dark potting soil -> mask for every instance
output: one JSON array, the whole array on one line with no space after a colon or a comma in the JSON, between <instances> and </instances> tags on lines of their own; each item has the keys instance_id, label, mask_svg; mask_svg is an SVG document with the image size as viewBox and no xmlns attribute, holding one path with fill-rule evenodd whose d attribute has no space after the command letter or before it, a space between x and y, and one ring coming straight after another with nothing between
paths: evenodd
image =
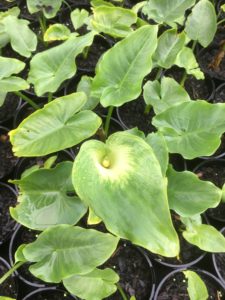
<instances>
[{"instance_id":1,"label":"dark potting soil","mask_svg":"<svg viewBox=\"0 0 225 300\"><path fill-rule=\"evenodd\" d=\"M11 1L7 0L1 0L0 3L0 9L7 9L11 7L16 6L19 1L15 0Z\"/></svg>"},{"instance_id":2,"label":"dark potting soil","mask_svg":"<svg viewBox=\"0 0 225 300\"><path fill-rule=\"evenodd\" d=\"M157 300L190 300L190 298L187 291L187 280L182 272L178 272L169 277L163 285L158 295ZM212 279L208 276L202 273L198 274L205 283L207 287L208 293L209 295L208 300L224 300L225 298L224 290L221 290L221 287Z\"/></svg>"},{"instance_id":3,"label":"dark potting soil","mask_svg":"<svg viewBox=\"0 0 225 300\"><path fill-rule=\"evenodd\" d=\"M224 163L223 163L219 161L213 161L199 167L196 172L199 178L203 180L210 181L216 185L217 187L222 188L222 187L225 182L225 168ZM221 202L216 208L210 209L207 210L207 214L212 217L218 218L222 220L225 220L225 203Z\"/></svg>"},{"instance_id":4,"label":"dark potting soil","mask_svg":"<svg viewBox=\"0 0 225 300\"><path fill-rule=\"evenodd\" d=\"M215 94L212 100L213 103L225 103L225 84L220 85L215 91Z\"/></svg>"},{"instance_id":5,"label":"dark potting soil","mask_svg":"<svg viewBox=\"0 0 225 300\"><path fill-rule=\"evenodd\" d=\"M5 100L3 105L0 108L0 123L1 123L11 118L12 118L16 111L20 102L19 97L12 93L8 93Z\"/></svg>"},{"instance_id":6,"label":"dark potting soil","mask_svg":"<svg viewBox=\"0 0 225 300\"><path fill-rule=\"evenodd\" d=\"M214 63L215 58L217 57L220 52L220 46L218 45L213 45L215 46L210 46L202 51L200 51L198 56L197 58L202 70L207 74L209 74L210 77L219 79L224 81L225 79L225 52L224 55L223 57L221 52L221 54L222 60L221 58L220 64L216 67Z\"/></svg>"},{"instance_id":7,"label":"dark potting soil","mask_svg":"<svg viewBox=\"0 0 225 300\"><path fill-rule=\"evenodd\" d=\"M91 72L89 73L94 72L96 66L98 61L103 53L105 53L110 47L106 40L99 38L95 38L93 44L89 47L87 57L84 57L83 54L81 54L77 57L76 61L78 70L82 71Z\"/></svg>"},{"instance_id":8,"label":"dark potting soil","mask_svg":"<svg viewBox=\"0 0 225 300\"><path fill-rule=\"evenodd\" d=\"M16 195L8 187L4 185L0 185L0 244L7 239L7 238L12 232L16 224L15 220L12 219L10 215L9 208L9 207L14 206L16 205L17 199Z\"/></svg>"},{"instance_id":9,"label":"dark potting soil","mask_svg":"<svg viewBox=\"0 0 225 300\"><path fill-rule=\"evenodd\" d=\"M120 120L124 125L127 129L132 129L130 128L138 127L138 129L143 131L146 134L156 131L156 129L152 124L152 118L154 117L154 113L152 109L151 110L149 114L144 113L146 105L143 99L144 98L139 98L135 100L127 103L121 106L118 110L118 115Z\"/></svg>"},{"instance_id":10,"label":"dark potting soil","mask_svg":"<svg viewBox=\"0 0 225 300\"><path fill-rule=\"evenodd\" d=\"M29 229L24 227L20 227L17 233L14 237L12 253L13 258L14 256L14 254L18 247L22 244L26 244L31 243L35 241L39 233L38 231L32 230ZM33 283L34 284L45 285L45 283L32 275L29 270L29 266L32 265L27 263L23 265L22 265L17 271L21 277L22 277L26 280Z\"/></svg>"},{"instance_id":11,"label":"dark potting soil","mask_svg":"<svg viewBox=\"0 0 225 300\"><path fill-rule=\"evenodd\" d=\"M150 267L148 263L142 254L134 247L124 241L119 244L118 248L114 254L104 265L104 267L108 267L114 269L120 277L119 283L125 293L128 297L135 296L137 300L148 300L150 296L151 292L152 284L152 277ZM116 300L121 299L119 292L117 292L108 298L108 300Z\"/></svg>"},{"instance_id":12,"label":"dark potting soil","mask_svg":"<svg viewBox=\"0 0 225 300\"><path fill-rule=\"evenodd\" d=\"M211 80L206 78L205 80L197 80L194 76L190 75L188 75L186 80L184 84L184 87L188 93L191 99L194 100L199 99L208 100L213 92L214 87L212 82ZM175 67L165 73L165 77L166 76L174 78L179 84L181 82L183 75L185 71L181 69Z\"/></svg>"},{"instance_id":13,"label":"dark potting soil","mask_svg":"<svg viewBox=\"0 0 225 300\"><path fill-rule=\"evenodd\" d=\"M173 224L175 228L179 238L180 244L180 252L179 257L168 258L163 256L153 255L158 261L173 265L181 265L188 264L197 259L204 253L202 250L195 246L187 242L184 238L182 234L182 232L185 228L185 227L181 222L178 216L174 215L172 215Z\"/></svg>"},{"instance_id":14,"label":"dark potting soil","mask_svg":"<svg viewBox=\"0 0 225 300\"><path fill-rule=\"evenodd\" d=\"M53 290L49 289L51 290L44 290L38 293L36 293L30 296L27 300L74 300L74 298L66 292L65 291Z\"/></svg>"},{"instance_id":15,"label":"dark potting soil","mask_svg":"<svg viewBox=\"0 0 225 300\"><path fill-rule=\"evenodd\" d=\"M17 290L15 282L13 278L11 277L8 278L8 279L1 284L0 289L0 296L5 296L9 297L16 298L17 294ZM0 259L0 279L8 270L8 268L4 265L2 261Z\"/></svg>"},{"instance_id":16,"label":"dark potting soil","mask_svg":"<svg viewBox=\"0 0 225 300\"><path fill-rule=\"evenodd\" d=\"M12 151L12 147L9 141L8 135L4 133L1 133L1 130L0 133L0 178L2 178L9 174L12 170L16 163L18 159L14 156Z\"/></svg>"}]
</instances>

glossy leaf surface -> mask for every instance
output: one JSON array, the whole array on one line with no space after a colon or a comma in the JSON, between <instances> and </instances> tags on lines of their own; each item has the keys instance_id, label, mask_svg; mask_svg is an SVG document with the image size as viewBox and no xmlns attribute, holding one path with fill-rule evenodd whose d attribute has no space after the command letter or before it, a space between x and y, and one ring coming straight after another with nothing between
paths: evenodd
<instances>
[{"instance_id":1,"label":"glossy leaf surface","mask_svg":"<svg viewBox=\"0 0 225 300\"><path fill-rule=\"evenodd\" d=\"M21 56L30 57L33 51L35 51L37 46L37 38L35 34L29 27L29 22L26 20L19 19L15 16L10 15L6 17L0 22L4 27L4 31L7 35L13 49L14 50L20 54Z\"/></svg>"},{"instance_id":2,"label":"glossy leaf surface","mask_svg":"<svg viewBox=\"0 0 225 300\"><path fill-rule=\"evenodd\" d=\"M191 224L193 225L189 227L186 227L186 231L183 232L183 237L190 243L195 245L201 249L208 252L214 252L216 253L225 252L225 238L217 229L210 225L202 224L198 225Z\"/></svg>"},{"instance_id":3,"label":"glossy leaf surface","mask_svg":"<svg viewBox=\"0 0 225 300\"><path fill-rule=\"evenodd\" d=\"M168 194L169 204L170 208L177 212L180 216L187 217L196 215L202 213L209 208L214 208L219 204L221 197L221 190L216 187L215 185L210 182L200 180L196 175L189 171L179 172L175 171L171 166L167 171L168 183Z\"/></svg>"},{"instance_id":4,"label":"glossy leaf surface","mask_svg":"<svg viewBox=\"0 0 225 300\"><path fill-rule=\"evenodd\" d=\"M46 228L59 224L68 224L72 225L77 223L84 214L86 213L87 209L77 196L68 196L69 193L73 192L73 188L71 176L72 168L72 162L64 162L59 164L53 169L40 169L35 171L19 180L14 180L13 183L18 185L20 192L18 199L19 204L14 208L11 207L10 212L12 217L21 224L29 228L36 230L43 230Z\"/></svg>"},{"instance_id":5,"label":"glossy leaf surface","mask_svg":"<svg viewBox=\"0 0 225 300\"><path fill-rule=\"evenodd\" d=\"M93 135L97 130L101 124L101 119L96 114L91 111L85 111L79 112L86 101L86 97L84 93L75 93L59 98L45 105L44 108L40 109L21 122L18 128L10 132L10 140L13 146L13 150L17 156L42 156L65 149L77 144Z\"/></svg>"},{"instance_id":6,"label":"glossy leaf surface","mask_svg":"<svg viewBox=\"0 0 225 300\"><path fill-rule=\"evenodd\" d=\"M185 11L192 6L195 2L195 0L148 0L147 4L144 6L143 11L148 17L150 19L152 19L159 23L168 23L177 21L179 19L184 16Z\"/></svg>"},{"instance_id":7,"label":"glossy leaf surface","mask_svg":"<svg viewBox=\"0 0 225 300\"><path fill-rule=\"evenodd\" d=\"M116 292L117 288L115 284L119 281L119 277L112 269L108 269L108 268L103 270L99 269L95 269L91 272L87 274L83 275L76 275L68 278L63 281L63 283L66 288L70 293L79 297L86 300L102 300Z\"/></svg>"},{"instance_id":8,"label":"glossy leaf surface","mask_svg":"<svg viewBox=\"0 0 225 300\"><path fill-rule=\"evenodd\" d=\"M44 41L48 42L62 40L67 40L70 36L71 33L68 27L62 24L52 24L54 25L50 25L48 29L45 32L44 37Z\"/></svg>"},{"instance_id":9,"label":"glossy leaf surface","mask_svg":"<svg viewBox=\"0 0 225 300\"><path fill-rule=\"evenodd\" d=\"M185 276L188 280L188 292L190 299L191 300L207 300L209 296L208 293L207 288L204 282L201 278L197 273L193 271L187 270L188 271L183 271L183 272Z\"/></svg>"},{"instance_id":10,"label":"glossy leaf surface","mask_svg":"<svg viewBox=\"0 0 225 300\"><path fill-rule=\"evenodd\" d=\"M162 176L161 167L151 147L141 138L135 135L125 132L117 132L109 137L106 144L94 140L85 142L82 146L78 155L75 160L73 171L73 181L75 189L81 200L91 207L97 216L101 218L109 231L118 236L129 240L155 253L167 256L174 256L178 254L179 250L179 244L177 236L172 224L167 199L167 186L166 179Z\"/></svg>"},{"instance_id":11,"label":"glossy leaf surface","mask_svg":"<svg viewBox=\"0 0 225 300\"><path fill-rule=\"evenodd\" d=\"M63 1L61 0L53 0L55 1L49 0L26 0L28 9L31 14L39 12L42 12L47 19L55 17L57 13L60 8Z\"/></svg>"},{"instance_id":12,"label":"glossy leaf surface","mask_svg":"<svg viewBox=\"0 0 225 300\"><path fill-rule=\"evenodd\" d=\"M177 55L181 50L184 46L185 42L185 36L184 32L183 32L179 34L176 29L171 29L166 31L161 35L160 36L158 40L158 45L156 51L153 56L153 61L155 65L168 69L173 65L176 59Z\"/></svg>"},{"instance_id":13,"label":"glossy leaf surface","mask_svg":"<svg viewBox=\"0 0 225 300\"><path fill-rule=\"evenodd\" d=\"M222 133L225 132L225 104L210 104L205 101L197 100L199 101L193 101L185 102L170 108L153 118L153 125L157 127L164 136L168 146L169 152L174 153L180 153L184 158L191 159L200 156L208 156L213 154L220 145L220 138Z\"/></svg>"},{"instance_id":14,"label":"glossy leaf surface","mask_svg":"<svg viewBox=\"0 0 225 300\"><path fill-rule=\"evenodd\" d=\"M197 40L203 47L207 47L212 41L216 32L217 28L217 17L215 9L212 3L208 0L200 0L195 6L192 10L192 12L188 17L186 23L185 30L190 39L195 40Z\"/></svg>"},{"instance_id":15,"label":"glossy leaf surface","mask_svg":"<svg viewBox=\"0 0 225 300\"><path fill-rule=\"evenodd\" d=\"M90 229L86 229L79 227L75 227L67 225L59 225L48 229L39 235L36 241L28 245L23 249L23 253L26 259L31 262L36 262L29 269L33 275L47 282L53 282L57 283L64 279L73 275L78 275L86 274L94 270L98 266L102 264L112 255L116 248L118 243L118 239L110 234L103 233Z\"/></svg>"},{"instance_id":16,"label":"glossy leaf surface","mask_svg":"<svg viewBox=\"0 0 225 300\"><path fill-rule=\"evenodd\" d=\"M17 74L24 69L25 65L25 63L17 59L5 57L0 56L0 80L6 77L8 77L12 75L13 74Z\"/></svg>"},{"instance_id":17,"label":"glossy leaf surface","mask_svg":"<svg viewBox=\"0 0 225 300\"><path fill-rule=\"evenodd\" d=\"M83 36L77 37L76 34L71 34L71 37L67 41L62 44L37 54L32 58L30 65L30 70L29 74L28 81L34 85L36 94L39 96L41 96L47 92L51 92L54 93L66 79L68 79L75 75L77 68L75 62L76 56L82 52L84 48L91 45L93 41L94 33L90 33Z\"/></svg>"},{"instance_id":18,"label":"glossy leaf surface","mask_svg":"<svg viewBox=\"0 0 225 300\"><path fill-rule=\"evenodd\" d=\"M155 113L158 114L177 104L185 102L190 101L190 98L188 94L182 86L176 82L173 78L167 77L163 77L161 80L161 84L157 81L148 81L144 86L144 94L143 92L144 99L147 105L152 105Z\"/></svg>"},{"instance_id":19,"label":"glossy leaf surface","mask_svg":"<svg viewBox=\"0 0 225 300\"><path fill-rule=\"evenodd\" d=\"M96 31L105 33L116 38L119 37L126 37L132 30L131 25L137 22L137 14L135 13L131 10L119 7L103 6L98 6L93 9L93 17L91 21L91 24Z\"/></svg>"},{"instance_id":20,"label":"glossy leaf surface","mask_svg":"<svg viewBox=\"0 0 225 300\"><path fill-rule=\"evenodd\" d=\"M81 10L77 8L78 9L73 10L70 15L71 20L74 28L76 30L83 26L87 21L89 17L89 12L87 10L83 9L81 9Z\"/></svg>"},{"instance_id":21,"label":"glossy leaf surface","mask_svg":"<svg viewBox=\"0 0 225 300\"><path fill-rule=\"evenodd\" d=\"M120 106L125 103L134 100L140 95L143 78L151 71L152 65L152 57L157 45L157 26L152 26L148 25L140 28L126 37L126 38L119 42L112 48L105 53L99 63L96 71L96 75L93 81L92 90L93 95L100 98L100 102L104 107L111 106Z\"/></svg>"}]
</instances>

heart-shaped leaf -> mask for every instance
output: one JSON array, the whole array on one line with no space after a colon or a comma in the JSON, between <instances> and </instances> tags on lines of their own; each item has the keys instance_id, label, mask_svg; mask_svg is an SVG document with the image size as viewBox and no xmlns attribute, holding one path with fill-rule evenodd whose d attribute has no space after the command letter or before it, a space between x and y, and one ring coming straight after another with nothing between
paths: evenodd
<instances>
[{"instance_id":1,"label":"heart-shaped leaf","mask_svg":"<svg viewBox=\"0 0 225 300\"><path fill-rule=\"evenodd\" d=\"M104 107L111 106L120 106L125 103L135 99L141 94L142 82L145 76L151 71L152 65L152 61L151 57L155 50L157 45L157 31L158 27L148 25L140 28L126 37L125 39L119 42L112 48L105 53L98 65L92 86L92 91L93 95L99 98L101 103Z\"/></svg>"},{"instance_id":2,"label":"heart-shaped leaf","mask_svg":"<svg viewBox=\"0 0 225 300\"><path fill-rule=\"evenodd\" d=\"M85 213L86 213L87 209L77 196L69 196L69 193L73 192L73 188L71 176L73 162L64 162L59 164L53 169L40 169L35 171L19 180L14 180L13 183L18 185L20 192L18 199L19 204L14 208L11 207L10 212L12 216L16 221L25 226L35 230L43 230L46 228L59 224L76 224Z\"/></svg>"},{"instance_id":3,"label":"heart-shaped leaf","mask_svg":"<svg viewBox=\"0 0 225 300\"><path fill-rule=\"evenodd\" d=\"M95 269L91 272L87 274L83 275L76 275L63 280L63 283L67 290L72 294L86 300L102 300L116 292L117 288L115 284L119 281L119 276L112 270L107 268L103 270L99 269Z\"/></svg>"},{"instance_id":4,"label":"heart-shaped leaf","mask_svg":"<svg viewBox=\"0 0 225 300\"><path fill-rule=\"evenodd\" d=\"M125 132L117 132L109 137L105 145L101 142L92 140L86 142L82 145L79 153L75 160L73 171L73 181L75 189L80 198L94 211L96 215L102 219L109 231L118 236L129 240L155 253L167 256L176 256L179 252L179 244L175 229L173 227L168 206L167 193L167 183L165 178L163 177L160 165L151 147L141 138L135 135Z\"/></svg>"},{"instance_id":5,"label":"heart-shaped leaf","mask_svg":"<svg viewBox=\"0 0 225 300\"><path fill-rule=\"evenodd\" d=\"M79 112L85 103L86 99L85 93L75 93L59 98L49 103L42 108L31 115L22 122L17 129L13 130L9 133L11 142L13 146L13 150L17 156L42 156L62 150L71 147L92 136L97 130L101 124L101 120L93 111L83 111Z\"/></svg>"},{"instance_id":6,"label":"heart-shaped leaf","mask_svg":"<svg viewBox=\"0 0 225 300\"><path fill-rule=\"evenodd\" d=\"M164 136L168 146L169 152L174 153L179 153L187 159L192 159L199 156L208 156L213 154L220 145L220 138L223 132L225 132L225 104L212 104L199 100L197 101L192 101L186 102L173 106L160 114L154 117L153 121L153 125L157 127Z\"/></svg>"},{"instance_id":7,"label":"heart-shaped leaf","mask_svg":"<svg viewBox=\"0 0 225 300\"><path fill-rule=\"evenodd\" d=\"M64 279L73 275L84 275L94 270L98 266L104 263L112 254L116 249L119 239L109 234L99 232L95 230L65 225L60 225L47 229L39 235L36 241L26 246L23 250L24 257L31 262L37 262L28 268L33 275L47 282L53 282L57 283Z\"/></svg>"}]
</instances>

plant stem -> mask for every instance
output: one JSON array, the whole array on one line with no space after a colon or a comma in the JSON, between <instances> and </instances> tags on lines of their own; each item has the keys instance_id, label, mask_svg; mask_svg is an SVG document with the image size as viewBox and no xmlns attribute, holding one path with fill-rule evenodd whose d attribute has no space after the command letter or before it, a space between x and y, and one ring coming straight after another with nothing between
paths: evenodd
<instances>
[{"instance_id":1,"label":"plant stem","mask_svg":"<svg viewBox=\"0 0 225 300\"><path fill-rule=\"evenodd\" d=\"M48 95L48 103L52 101L52 96L53 96L51 92L49 92Z\"/></svg>"},{"instance_id":2,"label":"plant stem","mask_svg":"<svg viewBox=\"0 0 225 300\"><path fill-rule=\"evenodd\" d=\"M108 110L108 113L106 118L105 125L104 129L106 138L107 138L109 130L110 122L114 107L112 106L110 106Z\"/></svg>"},{"instance_id":3,"label":"plant stem","mask_svg":"<svg viewBox=\"0 0 225 300\"><path fill-rule=\"evenodd\" d=\"M15 91L14 94L15 94L19 97L21 98L29 104L36 110L38 110L40 108L35 102L25 95L23 94L19 91Z\"/></svg>"},{"instance_id":4,"label":"plant stem","mask_svg":"<svg viewBox=\"0 0 225 300\"><path fill-rule=\"evenodd\" d=\"M225 19L220 20L218 23L217 21L217 25L219 25L225 22Z\"/></svg>"},{"instance_id":5,"label":"plant stem","mask_svg":"<svg viewBox=\"0 0 225 300\"><path fill-rule=\"evenodd\" d=\"M0 278L0 285L11 275L15 272L13 271L15 271L25 263L26 262L18 262L20 263L16 263L4 276Z\"/></svg>"},{"instance_id":6,"label":"plant stem","mask_svg":"<svg viewBox=\"0 0 225 300\"><path fill-rule=\"evenodd\" d=\"M44 16L45 15L43 15L39 17L39 22L42 33L42 37L44 40L44 36L46 29L46 20Z\"/></svg>"},{"instance_id":7,"label":"plant stem","mask_svg":"<svg viewBox=\"0 0 225 300\"><path fill-rule=\"evenodd\" d=\"M123 300L128 300L128 299L123 290L119 283L116 284L118 290L121 295Z\"/></svg>"}]
</instances>

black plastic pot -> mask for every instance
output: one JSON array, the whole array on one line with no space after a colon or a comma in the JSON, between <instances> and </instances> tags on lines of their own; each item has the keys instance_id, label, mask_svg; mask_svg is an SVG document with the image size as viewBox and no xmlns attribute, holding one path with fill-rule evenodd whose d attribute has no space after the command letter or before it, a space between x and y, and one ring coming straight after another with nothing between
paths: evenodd
<instances>
[{"instance_id":1,"label":"black plastic pot","mask_svg":"<svg viewBox=\"0 0 225 300\"><path fill-rule=\"evenodd\" d=\"M209 160L204 160L196 166L192 171L198 175L200 179L210 181L214 183L217 187L222 188L222 187L225 182L225 159L207 159ZM208 209L206 213L210 218L221 222L225 222L225 204L221 202L216 208Z\"/></svg>"},{"instance_id":2,"label":"black plastic pot","mask_svg":"<svg viewBox=\"0 0 225 300\"><path fill-rule=\"evenodd\" d=\"M222 283L224 288L225 288L225 253L214 253L213 255L212 253L213 264L217 274ZM225 234L225 228L224 226L221 230L221 232L224 236ZM223 263L223 265L222 266L219 264Z\"/></svg>"},{"instance_id":3,"label":"black plastic pot","mask_svg":"<svg viewBox=\"0 0 225 300\"><path fill-rule=\"evenodd\" d=\"M143 99L141 97L137 99L124 104L116 109L118 119L125 130L127 130L136 127L140 130L147 134L156 131L156 129L152 124L152 119L154 115L153 109L148 113L150 114L144 114L144 112L146 105Z\"/></svg>"},{"instance_id":4,"label":"black plastic pot","mask_svg":"<svg viewBox=\"0 0 225 300\"><path fill-rule=\"evenodd\" d=\"M15 298L17 298L18 290L17 282L15 276L11 275L6 281L1 284L0 291L0 296L10 297ZM10 265L2 258L0 256L0 278L10 269Z\"/></svg>"},{"instance_id":5,"label":"black plastic pot","mask_svg":"<svg viewBox=\"0 0 225 300\"><path fill-rule=\"evenodd\" d=\"M0 127L0 179L4 178L9 175L15 166L18 160L18 158L13 155L12 148L11 144L10 144L8 135L9 129L5 127L1 126Z\"/></svg>"},{"instance_id":6,"label":"black plastic pot","mask_svg":"<svg viewBox=\"0 0 225 300\"><path fill-rule=\"evenodd\" d=\"M67 300L72 300L77 299L77 300L79 299L74 296L70 295L69 293L64 290L56 288L57 287L54 287L50 288L44 288L38 289L30 293L21 300L56 300L60 299Z\"/></svg>"},{"instance_id":7,"label":"black plastic pot","mask_svg":"<svg viewBox=\"0 0 225 300\"><path fill-rule=\"evenodd\" d=\"M15 230L17 226L17 225L16 221L11 218L9 211L9 207L11 206L15 206L17 201L17 194L15 190L10 185L0 182L0 234L1 232L0 239L0 245L7 241L11 236Z\"/></svg>"},{"instance_id":8,"label":"black plastic pot","mask_svg":"<svg viewBox=\"0 0 225 300\"><path fill-rule=\"evenodd\" d=\"M157 288L154 298L154 300L167 300L172 299L181 300L185 300L189 299L187 292L187 281L184 276L182 272L188 269L179 269L174 271L173 271L165 276L160 283ZM209 295L209 299L218 299L218 291L224 296L220 299L224 299L225 291L220 280L210 273L204 270L192 269L190 270L196 271L206 284L208 289Z\"/></svg>"},{"instance_id":9,"label":"black plastic pot","mask_svg":"<svg viewBox=\"0 0 225 300\"><path fill-rule=\"evenodd\" d=\"M119 244L117 249L110 259L102 266L105 268L113 268L116 273L121 277L119 283L124 292L129 299L133 295L135 295L137 300L152 300L155 290L155 282L156 284L155 273L151 261L146 254L144 250L140 248L133 245L126 241L121 241ZM117 291L116 293L107 298L107 300L116 300L121 299L121 294Z\"/></svg>"},{"instance_id":10,"label":"black plastic pot","mask_svg":"<svg viewBox=\"0 0 225 300\"><path fill-rule=\"evenodd\" d=\"M18 226L11 238L9 248L9 254L10 264L13 265L14 263L14 255L17 249L21 244L25 243L29 243L34 241L39 232L32 230L29 229L22 226ZM29 286L35 288L39 288L46 287L47 284L44 282L35 277L29 272L28 267L29 269L29 264L25 264L19 268L15 273L22 282L23 282Z\"/></svg>"}]
</instances>

